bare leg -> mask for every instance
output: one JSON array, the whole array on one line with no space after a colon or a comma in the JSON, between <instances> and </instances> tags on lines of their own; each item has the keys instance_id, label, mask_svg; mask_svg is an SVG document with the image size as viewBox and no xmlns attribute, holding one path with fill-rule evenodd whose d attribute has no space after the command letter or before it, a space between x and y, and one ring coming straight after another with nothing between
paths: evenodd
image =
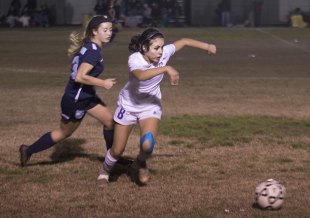
<instances>
[{"instance_id":1,"label":"bare leg","mask_svg":"<svg viewBox=\"0 0 310 218\"><path fill-rule=\"evenodd\" d=\"M103 165L99 173L97 180L99 186L104 186L109 180L109 174L113 167L116 163L119 158L120 158L124 151L130 134L133 128L133 125L127 125L129 126L121 125L116 123L115 126L114 138L114 142L112 148L107 151Z\"/></svg>"},{"instance_id":2,"label":"bare leg","mask_svg":"<svg viewBox=\"0 0 310 218\"><path fill-rule=\"evenodd\" d=\"M105 128L110 130L114 128L113 116L110 110L106 107L100 104L97 105L91 109L87 111L87 113L99 121L104 127Z\"/></svg>"},{"instance_id":3,"label":"bare leg","mask_svg":"<svg viewBox=\"0 0 310 218\"><path fill-rule=\"evenodd\" d=\"M114 138L114 123L112 113L104 106L100 104L98 104L93 108L88 111L89 112L87 113L96 119L102 124L103 128L103 136L105 140L106 144L106 150L109 150L112 146Z\"/></svg>"},{"instance_id":4,"label":"bare leg","mask_svg":"<svg viewBox=\"0 0 310 218\"><path fill-rule=\"evenodd\" d=\"M153 151L153 149L155 145L156 138L158 131L159 119L153 118L148 118L143 120L142 119L139 123L140 127L140 151L137 157L136 164L138 168L138 176L139 180L142 184L146 184L148 182L149 178L149 171L147 167L146 161L151 155Z\"/></svg>"},{"instance_id":5,"label":"bare leg","mask_svg":"<svg viewBox=\"0 0 310 218\"><path fill-rule=\"evenodd\" d=\"M80 124L80 122L67 122L61 121L60 126L59 128L50 132L48 132L43 135L35 142L31 145L29 146L25 145L21 145L19 150L20 152L20 159L21 165L22 167L26 166L27 163L33 153L37 153L41 151L45 150L51 147L57 143L68 137L77 129Z\"/></svg>"}]
</instances>

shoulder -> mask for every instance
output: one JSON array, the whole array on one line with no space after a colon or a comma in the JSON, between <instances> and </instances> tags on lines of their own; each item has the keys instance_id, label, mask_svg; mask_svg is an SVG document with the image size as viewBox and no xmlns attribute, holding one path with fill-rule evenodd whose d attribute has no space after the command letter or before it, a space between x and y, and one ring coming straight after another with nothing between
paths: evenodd
<instances>
[{"instance_id":1,"label":"shoulder","mask_svg":"<svg viewBox=\"0 0 310 218\"><path fill-rule=\"evenodd\" d=\"M176 48L174 44L168 44L164 46L164 51L171 51L175 52Z\"/></svg>"},{"instance_id":2,"label":"shoulder","mask_svg":"<svg viewBox=\"0 0 310 218\"><path fill-rule=\"evenodd\" d=\"M163 56L170 56L174 55L175 51L176 53L176 48L174 44L169 44L165 45L163 49L163 54L164 52Z\"/></svg>"},{"instance_id":3,"label":"shoulder","mask_svg":"<svg viewBox=\"0 0 310 218\"><path fill-rule=\"evenodd\" d=\"M101 48L96 44L92 42L86 42L82 48L81 49L81 54L84 54L88 51L96 52L100 52Z\"/></svg>"},{"instance_id":4,"label":"shoulder","mask_svg":"<svg viewBox=\"0 0 310 218\"><path fill-rule=\"evenodd\" d=\"M141 53L140 52L136 52L134 53L133 53L129 56L128 61L128 62L135 61L139 61L143 59L143 57Z\"/></svg>"},{"instance_id":5,"label":"shoulder","mask_svg":"<svg viewBox=\"0 0 310 218\"><path fill-rule=\"evenodd\" d=\"M140 52L136 52L132 54L131 54L128 59L128 66L130 71L138 69L145 69L149 67L150 66L143 57L143 56Z\"/></svg>"}]
</instances>

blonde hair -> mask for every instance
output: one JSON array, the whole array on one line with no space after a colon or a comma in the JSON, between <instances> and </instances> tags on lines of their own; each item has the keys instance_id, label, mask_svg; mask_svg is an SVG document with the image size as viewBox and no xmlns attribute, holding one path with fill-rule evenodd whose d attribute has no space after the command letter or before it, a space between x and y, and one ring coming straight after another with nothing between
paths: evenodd
<instances>
[{"instance_id":1,"label":"blonde hair","mask_svg":"<svg viewBox=\"0 0 310 218\"><path fill-rule=\"evenodd\" d=\"M83 35L80 33L76 32L72 32L69 36L69 39L71 43L67 51L68 56L71 58L75 56L80 50L81 48L84 44L86 40L85 33Z\"/></svg>"}]
</instances>

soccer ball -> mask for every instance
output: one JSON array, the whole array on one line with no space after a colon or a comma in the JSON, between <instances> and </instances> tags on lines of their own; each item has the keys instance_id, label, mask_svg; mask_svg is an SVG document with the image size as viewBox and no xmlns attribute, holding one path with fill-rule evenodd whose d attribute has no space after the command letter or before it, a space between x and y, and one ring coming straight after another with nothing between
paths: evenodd
<instances>
[{"instance_id":1,"label":"soccer ball","mask_svg":"<svg viewBox=\"0 0 310 218\"><path fill-rule=\"evenodd\" d=\"M273 179L269 179L264 182L260 183L256 188L255 193L255 199L256 203L260 208L264 209L275 210L280 209L284 201L286 190L284 186L277 181Z\"/></svg>"}]
</instances>

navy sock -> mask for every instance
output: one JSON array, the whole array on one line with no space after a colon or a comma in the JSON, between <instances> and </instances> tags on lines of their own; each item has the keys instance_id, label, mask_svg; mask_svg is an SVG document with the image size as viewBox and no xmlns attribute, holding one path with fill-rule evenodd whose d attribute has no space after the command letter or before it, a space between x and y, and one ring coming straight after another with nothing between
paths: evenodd
<instances>
[{"instance_id":1,"label":"navy sock","mask_svg":"<svg viewBox=\"0 0 310 218\"><path fill-rule=\"evenodd\" d=\"M103 132L104 137L106 144L106 149L108 150L112 147L113 143L114 134L114 130L108 130L104 129Z\"/></svg>"},{"instance_id":2,"label":"navy sock","mask_svg":"<svg viewBox=\"0 0 310 218\"><path fill-rule=\"evenodd\" d=\"M36 153L47 149L51 147L55 144L52 139L51 136L51 132L49 132L45 134L34 143L27 149L27 154L30 155L34 153Z\"/></svg>"}]
</instances>

